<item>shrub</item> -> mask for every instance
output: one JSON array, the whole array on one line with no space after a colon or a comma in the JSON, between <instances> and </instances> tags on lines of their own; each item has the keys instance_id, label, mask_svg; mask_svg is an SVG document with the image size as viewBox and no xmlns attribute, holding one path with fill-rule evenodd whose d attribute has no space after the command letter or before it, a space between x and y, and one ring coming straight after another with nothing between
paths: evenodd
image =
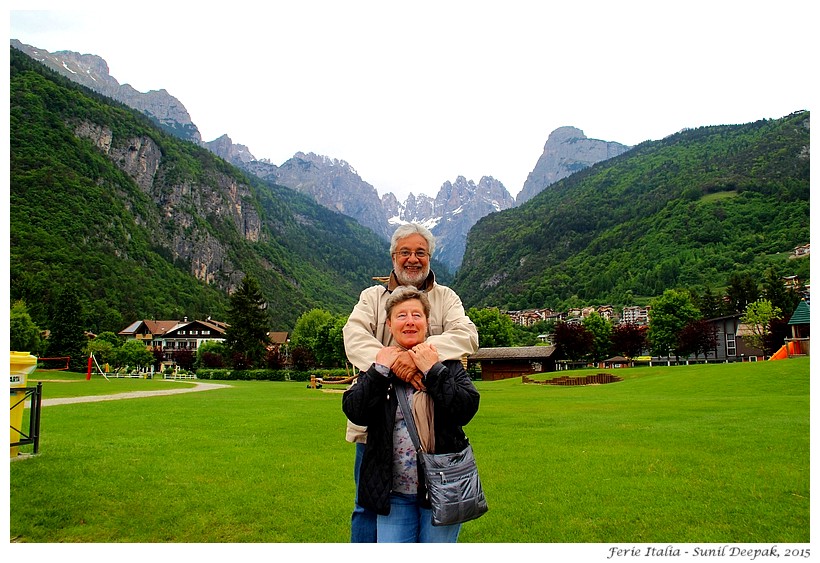
<instances>
[{"instance_id":1,"label":"shrub","mask_svg":"<svg viewBox=\"0 0 820 563\"><path fill-rule=\"evenodd\" d=\"M304 382L310 380L311 375L324 379L343 379L350 376L343 368L309 370L309 371L281 369L219 369L201 368L196 371L197 379L226 380L247 381L251 380L260 381L289 381Z\"/></svg>"}]
</instances>

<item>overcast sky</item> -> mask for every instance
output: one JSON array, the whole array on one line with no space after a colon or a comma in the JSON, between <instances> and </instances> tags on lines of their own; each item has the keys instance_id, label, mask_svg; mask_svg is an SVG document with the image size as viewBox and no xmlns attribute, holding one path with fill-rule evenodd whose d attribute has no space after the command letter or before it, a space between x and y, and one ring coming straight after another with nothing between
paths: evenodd
<instances>
[{"instance_id":1,"label":"overcast sky","mask_svg":"<svg viewBox=\"0 0 820 563\"><path fill-rule=\"evenodd\" d=\"M254 155L280 165L298 151L311 152L346 161L381 194L393 191L402 201L409 192L435 195L442 184L461 175L477 183L483 175L497 178L515 197L535 164L551 131L566 124L581 128L588 137L632 145L702 125L731 124L780 117L808 107L816 73L810 54L817 44L808 25L809 1L602 1L418 1L413 2L313 0L245 2L187 3L187 9L168 8L175 3L146 0L115 8L113 2L10 1L10 37L49 51L67 50L99 55L107 61L112 77L143 92L164 88L183 103L206 142L228 133L234 143L246 145Z\"/></svg>"}]
</instances>

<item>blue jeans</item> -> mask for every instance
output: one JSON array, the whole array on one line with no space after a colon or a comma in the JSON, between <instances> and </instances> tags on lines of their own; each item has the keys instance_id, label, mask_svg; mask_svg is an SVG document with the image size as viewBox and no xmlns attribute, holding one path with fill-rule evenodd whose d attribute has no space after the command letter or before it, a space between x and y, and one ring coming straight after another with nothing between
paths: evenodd
<instances>
[{"instance_id":1,"label":"blue jeans","mask_svg":"<svg viewBox=\"0 0 820 563\"><path fill-rule=\"evenodd\" d=\"M411 495L396 493L391 493L390 500L391 505L390 514L386 516L377 515L378 543L456 543L460 530L461 524L457 524L445 526L432 526L432 511L419 506L415 494Z\"/></svg>"},{"instance_id":2,"label":"blue jeans","mask_svg":"<svg viewBox=\"0 0 820 563\"><path fill-rule=\"evenodd\" d=\"M376 520L376 513L358 505L358 490L360 470L365 448L365 443L355 443L356 451L354 466L354 478L356 489L356 496L354 509L351 518L351 543L375 543L377 539L376 530L377 525Z\"/></svg>"}]
</instances>

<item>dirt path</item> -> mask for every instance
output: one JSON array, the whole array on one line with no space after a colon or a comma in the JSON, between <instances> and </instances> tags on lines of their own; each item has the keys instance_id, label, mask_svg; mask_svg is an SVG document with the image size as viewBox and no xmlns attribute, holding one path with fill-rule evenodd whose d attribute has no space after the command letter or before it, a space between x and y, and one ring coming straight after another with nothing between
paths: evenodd
<instances>
[{"instance_id":1,"label":"dirt path","mask_svg":"<svg viewBox=\"0 0 820 563\"><path fill-rule=\"evenodd\" d=\"M231 387L230 385L210 383L203 383L195 382L192 388L162 390L129 392L107 395L87 396L64 398L42 399L42 407L56 405L117 400L158 396L204 391L222 388Z\"/></svg>"}]
</instances>

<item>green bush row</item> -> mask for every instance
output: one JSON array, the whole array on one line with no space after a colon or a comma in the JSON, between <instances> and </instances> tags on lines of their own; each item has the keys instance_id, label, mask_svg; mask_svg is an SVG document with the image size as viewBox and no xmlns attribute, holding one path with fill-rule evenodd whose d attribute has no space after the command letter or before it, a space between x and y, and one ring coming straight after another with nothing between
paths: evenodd
<instances>
[{"instance_id":1,"label":"green bush row","mask_svg":"<svg viewBox=\"0 0 820 563\"><path fill-rule=\"evenodd\" d=\"M199 368L196 373L197 379L222 380L238 380L277 381L309 381L312 375L321 378L344 378L348 376L344 369L319 369L308 371L302 371L287 369L252 369L248 370Z\"/></svg>"}]
</instances>

